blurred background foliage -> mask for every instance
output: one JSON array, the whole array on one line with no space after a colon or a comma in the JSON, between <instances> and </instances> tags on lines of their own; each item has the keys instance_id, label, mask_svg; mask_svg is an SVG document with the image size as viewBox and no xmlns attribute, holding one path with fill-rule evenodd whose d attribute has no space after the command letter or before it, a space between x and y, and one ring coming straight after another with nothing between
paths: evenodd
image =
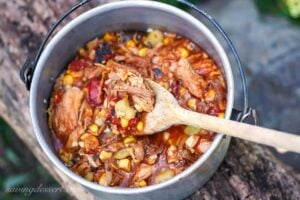
<instances>
[{"instance_id":1,"label":"blurred background foliage","mask_svg":"<svg viewBox=\"0 0 300 200\"><path fill-rule=\"evenodd\" d=\"M279 16L284 17L300 25L300 0L254 0L255 3L257 8L261 13L266 14L270 14Z\"/></svg>"},{"instance_id":2,"label":"blurred background foliage","mask_svg":"<svg viewBox=\"0 0 300 200\"><path fill-rule=\"evenodd\" d=\"M8 188L19 187L31 187L38 188L41 183L43 187L51 187L55 188L60 186L52 177L41 165L30 151L20 139L16 136L14 132L3 119L0 118L0 200L7 200L14 199L12 200L25 199L38 200L46 197L47 200L66 199L69 197L63 192L51 193L51 195L44 193L32 193L29 197L24 193L13 193L5 192Z\"/></svg>"},{"instance_id":3,"label":"blurred background foliage","mask_svg":"<svg viewBox=\"0 0 300 200\"><path fill-rule=\"evenodd\" d=\"M265 14L269 14L281 16L288 18L292 21L300 24L300 0L253 0L255 3L257 8L261 13ZM176 0L156 0L162 2L178 7L182 9L187 10L188 8L181 3L180 3ZM188 1L195 4L199 3L203 3L210 0L186 0Z\"/></svg>"}]
</instances>

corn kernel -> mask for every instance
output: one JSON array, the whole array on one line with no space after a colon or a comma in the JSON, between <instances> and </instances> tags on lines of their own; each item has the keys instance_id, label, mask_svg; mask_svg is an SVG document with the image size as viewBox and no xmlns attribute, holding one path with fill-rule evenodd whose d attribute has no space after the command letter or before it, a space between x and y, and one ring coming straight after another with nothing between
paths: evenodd
<instances>
[{"instance_id":1,"label":"corn kernel","mask_svg":"<svg viewBox=\"0 0 300 200\"><path fill-rule=\"evenodd\" d=\"M91 124L88 128L91 132L96 133L99 131L99 126L95 124Z\"/></svg>"},{"instance_id":2,"label":"corn kernel","mask_svg":"<svg viewBox=\"0 0 300 200\"><path fill-rule=\"evenodd\" d=\"M166 39L165 37L163 41L164 45L167 45L171 43L171 42L170 38L166 37Z\"/></svg>"},{"instance_id":3,"label":"corn kernel","mask_svg":"<svg viewBox=\"0 0 300 200\"><path fill-rule=\"evenodd\" d=\"M84 57L86 54L86 50L84 48L80 48L78 51L79 55Z\"/></svg>"},{"instance_id":4,"label":"corn kernel","mask_svg":"<svg viewBox=\"0 0 300 200\"><path fill-rule=\"evenodd\" d=\"M139 50L138 55L142 57L145 57L147 54L148 49L147 48L143 48Z\"/></svg>"},{"instance_id":5,"label":"corn kernel","mask_svg":"<svg viewBox=\"0 0 300 200\"><path fill-rule=\"evenodd\" d=\"M138 131L142 131L144 128L144 122L140 121L138 122L136 127Z\"/></svg>"},{"instance_id":6,"label":"corn kernel","mask_svg":"<svg viewBox=\"0 0 300 200\"><path fill-rule=\"evenodd\" d=\"M179 91L180 96L183 96L186 92L186 90L183 86Z\"/></svg>"},{"instance_id":7,"label":"corn kernel","mask_svg":"<svg viewBox=\"0 0 300 200\"><path fill-rule=\"evenodd\" d=\"M130 171L131 169L131 163L129 159L122 159L118 161L118 167L127 171Z\"/></svg>"},{"instance_id":8,"label":"corn kernel","mask_svg":"<svg viewBox=\"0 0 300 200\"><path fill-rule=\"evenodd\" d=\"M103 108L100 112L99 114L102 119L106 119L107 117L108 112L106 108Z\"/></svg>"},{"instance_id":9,"label":"corn kernel","mask_svg":"<svg viewBox=\"0 0 300 200\"><path fill-rule=\"evenodd\" d=\"M183 48L180 48L180 57L183 58L187 58L189 55L189 51L185 48L181 47Z\"/></svg>"},{"instance_id":10,"label":"corn kernel","mask_svg":"<svg viewBox=\"0 0 300 200\"><path fill-rule=\"evenodd\" d=\"M143 180L139 182L139 186L142 187L143 187L147 186L147 182L144 180Z\"/></svg>"},{"instance_id":11,"label":"corn kernel","mask_svg":"<svg viewBox=\"0 0 300 200\"><path fill-rule=\"evenodd\" d=\"M125 128L128 127L129 121L130 120L126 120L128 119L122 117L121 120L121 127Z\"/></svg>"},{"instance_id":12,"label":"corn kernel","mask_svg":"<svg viewBox=\"0 0 300 200\"><path fill-rule=\"evenodd\" d=\"M127 144L131 143L136 142L136 138L132 136L128 136L130 137L126 137L123 142L125 143L123 144Z\"/></svg>"},{"instance_id":13,"label":"corn kernel","mask_svg":"<svg viewBox=\"0 0 300 200\"><path fill-rule=\"evenodd\" d=\"M93 181L94 173L92 172L87 172L85 176L84 177L85 179L89 181Z\"/></svg>"},{"instance_id":14,"label":"corn kernel","mask_svg":"<svg viewBox=\"0 0 300 200\"><path fill-rule=\"evenodd\" d=\"M100 160L103 161L107 160L112 157L112 152L108 152L103 150L103 152L102 150L99 156Z\"/></svg>"},{"instance_id":15,"label":"corn kernel","mask_svg":"<svg viewBox=\"0 0 300 200\"><path fill-rule=\"evenodd\" d=\"M223 118L224 118L225 114L223 113L218 113L218 117Z\"/></svg>"},{"instance_id":16,"label":"corn kernel","mask_svg":"<svg viewBox=\"0 0 300 200\"><path fill-rule=\"evenodd\" d=\"M103 39L106 43L107 42L114 41L116 38L114 34L112 33L107 32L107 33L104 34Z\"/></svg>"},{"instance_id":17,"label":"corn kernel","mask_svg":"<svg viewBox=\"0 0 300 200\"><path fill-rule=\"evenodd\" d=\"M208 101L213 101L215 99L216 93L214 89L209 89L209 90L205 95L205 100Z\"/></svg>"},{"instance_id":18,"label":"corn kernel","mask_svg":"<svg viewBox=\"0 0 300 200\"><path fill-rule=\"evenodd\" d=\"M136 44L135 43L133 40L129 40L128 42L127 40L126 46L130 48L134 48Z\"/></svg>"},{"instance_id":19,"label":"corn kernel","mask_svg":"<svg viewBox=\"0 0 300 200\"><path fill-rule=\"evenodd\" d=\"M188 107L193 110L196 110L196 106L197 108L196 103L196 99L194 98L190 98L187 103Z\"/></svg>"},{"instance_id":20,"label":"corn kernel","mask_svg":"<svg viewBox=\"0 0 300 200\"><path fill-rule=\"evenodd\" d=\"M63 84L66 85L72 85L74 83L74 79L72 75L67 74L67 75L64 76L63 80Z\"/></svg>"}]
</instances>

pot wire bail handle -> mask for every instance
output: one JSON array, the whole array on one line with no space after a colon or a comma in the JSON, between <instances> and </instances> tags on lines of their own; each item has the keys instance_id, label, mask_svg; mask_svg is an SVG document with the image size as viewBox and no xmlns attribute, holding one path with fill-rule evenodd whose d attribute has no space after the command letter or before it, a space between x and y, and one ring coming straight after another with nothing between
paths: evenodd
<instances>
[{"instance_id":1,"label":"pot wire bail handle","mask_svg":"<svg viewBox=\"0 0 300 200\"><path fill-rule=\"evenodd\" d=\"M22 67L21 67L19 75L20 75L20 78L25 85L27 90L30 90L32 79L37 63L46 45L52 34L61 22L66 18L73 12L82 6L91 1L92 0L81 0L81 1L66 12L61 16L58 19L55 23L53 23L43 40L36 54L34 55L28 55L27 51L27 56L25 61Z\"/></svg>"},{"instance_id":2,"label":"pot wire bail handle","mask_svg":"<svg viewBox=\"0 0 300 200\"><path fill-rule=\"evenodd\" d=\"M229 46L237 63L238 68L240 76L242 81L243 99L243 111L238 111L237 118L236 120L241 122L245 121L248 117L252 118L254 124L257 125L257 118L256 111L248 105L248 89L246 83L246 79L243 66L242 65L241 60L233 43L228 36L221 26L218 24L216 20L204 11L192 3L186 0L177 0L177 2L181 3L190 8L191 8L204 17L213 25L225 40Z\"/></svg>"}]
</instances>

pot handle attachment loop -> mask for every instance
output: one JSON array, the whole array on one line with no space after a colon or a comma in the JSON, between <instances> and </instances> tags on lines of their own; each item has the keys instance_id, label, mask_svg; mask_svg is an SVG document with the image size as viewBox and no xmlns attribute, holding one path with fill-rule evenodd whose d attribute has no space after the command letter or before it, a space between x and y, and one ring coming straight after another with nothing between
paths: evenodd
<instances>
[{"instance_id":1,"label":"pot handle attachment loop","mask_svg":"<svg viewBox=\"0 0 300 200\"><path fill-rule=\"evenodd\" d=\"M20 78L24 83L28 91L29 90L30 90L31 83L34 72L38 61L47 43L55 29L57 28L59 24L73 12L90 1L92 0L82 0L61 16L58 19L50 28L43 40L36 54L28 55L28 53L27 52L27 57L23 65L20 70Z\"/></svg>"}]
</instances>

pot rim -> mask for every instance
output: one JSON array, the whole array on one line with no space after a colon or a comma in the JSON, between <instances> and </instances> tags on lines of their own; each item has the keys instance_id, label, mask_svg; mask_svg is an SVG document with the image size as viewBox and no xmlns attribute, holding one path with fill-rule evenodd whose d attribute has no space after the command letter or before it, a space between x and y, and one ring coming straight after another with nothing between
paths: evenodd
<instances>
[{"instance_id":1,"label":"pot rim","mask_svg":"<svg viewBox=\"0 0 300 200\"><path fill-rule=\"evenodd\" d=\"M225 116L226 120L230 118L234 99L234 84L232 70L227 55L219 42L211 31L201 22L193 16L175 7L163 3L151 1L122 1L120 2L113 2L98 6L85 12L78 16L62 28L53 38L46 47L41 56L37 64L35 72L33 76L30 94L30 110L34 131L38 141L41 147L51 161L64 173L72 179L77 182L88 188L107 193L118 194L133 194L150 192L167 187L194 172L209 158L219 145L223 138L223 134L218 133L212 143L211 147L195 162L185 170L172 178L164 182L140 188L132 188L110 187L102 186L93 182L88 181L74 173L61 162L55 153L51 150L50 145L52 144L47 143L38 122L39 121L36 108L36 97L38 93L38 82L44 66L45 62L57 43L71 30L79 24L93 16L100 13L106 12L113 9L120 9L130 7L144 7L157 9L174 14L192 23L196 26L201 28L203 32L209 39L218 53L224 66L227 86L227 102Z\"/></svg>"}]
</instances>

